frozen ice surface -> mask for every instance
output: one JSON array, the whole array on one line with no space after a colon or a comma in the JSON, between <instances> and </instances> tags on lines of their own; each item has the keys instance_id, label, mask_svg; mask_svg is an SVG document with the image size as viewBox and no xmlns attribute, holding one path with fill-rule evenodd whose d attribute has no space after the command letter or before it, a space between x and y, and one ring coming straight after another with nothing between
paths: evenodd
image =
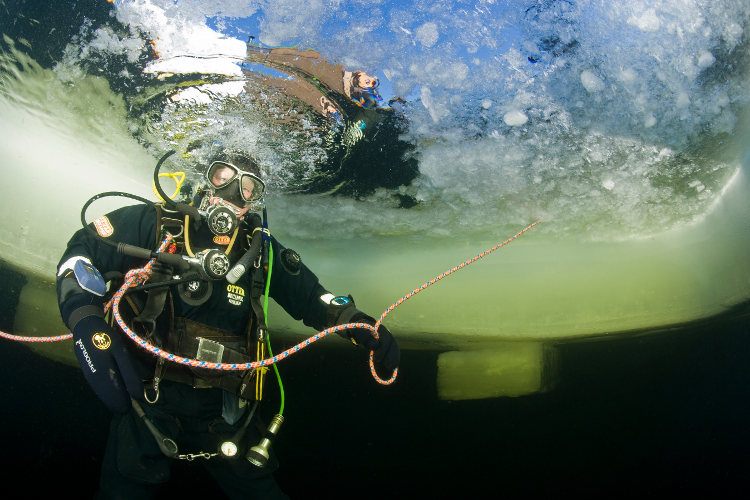
<instances>
[{"instance_id":1,"label":"frozen ice surface","mask_svg":"<svg viewBox=\"0 0 750 500\"><path fill-rule=\"evenodd\" d=\"M380 75L381 87L410 100L408 140L417 145L421 176L401 193L419 201L419 217L399 212L404 221L391 221L401 230L438 232L425 212L440 214L437 218L461 220L463 230L477 232L541 217L558 222L550 226L571 234L583 231L601 238L640 236L690 222L709 208L737 166L721 160L720 143L733 133L739 111L750 102L750 82L744 69L750 66L750 57L742 44L750 28L750 5L743 1L661 0L657 2L543 1L478 2L472 5L450 0L361 3L332 0L262 2L243 0L216 2L156 0L117 1L117 18L152 35L161 58L147 68L154 72L198 71L233 75L246 45L235 33L251 34L264 44L315 48L331 61ZM243 116L224 116L220 107L200 110L196 128L173 110L166 114L163 129L194 133L204 130L220 131L227 141L245 145L266 162L271 189L282 189L293 168L297 174L314 173L313 164L320 150L302 152L293 138L269 140L249 123L257 118L250 109ZM127 42L119 45L111 33L102 32L79 55L96 50L129 51ZM378 193L353 208L361 217L374 207L393 206L389 193ZM376 235L381 229L366 222L362 230ZM339 201L317 200L334 210ZM450 178L452 189L441 187Z\"/></svg>"}]
</instances>

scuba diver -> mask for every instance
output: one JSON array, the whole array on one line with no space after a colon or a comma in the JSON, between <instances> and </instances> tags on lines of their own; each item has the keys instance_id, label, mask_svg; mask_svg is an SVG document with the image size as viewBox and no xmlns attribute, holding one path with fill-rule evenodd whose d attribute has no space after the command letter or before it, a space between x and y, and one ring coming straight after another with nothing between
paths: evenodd
<instances>
[{"instance_id":1,"label":"scuba diver","mask_svg":"<svg viewBox=\"0 0 750 500\"><path fill-rule=\"evenodd\" d=\"M351 81L349 91L347 95L350 99L363 108L374 108L378 106L382 103L382 98L377 90L379 86L379 79L369 75L362 71L356 71L351 74Z\"/></svg>"},{"instance_id":2,"label":"scuba diver","mask_svg":"<svg viewBox=\"0 0 750 500\"><path fill-rule=\"evenodd\" d=\"M221 371L192 367L166 360L138 347L102 309L127 272L143 266L168 233L174 238L153 266L148 282L126 292L118 308L123 319L136 334L174 355L214 363L247 363L267 358L268 334L263 300L266 293L294 318L319 331L350 322L376 323L374 319L357 309L351 296L335 296L324 288L294 250L286 248L269 233L263 199L265 187L256 161L244 153L226 152L207 166L203 185L190 203L176 203L159 189L157 172L169 153L158 162L153 178L164 202L122 207L86 225L84 205L82 220L84 226L72 236L58 266L57 289L61 317L73 335L75 353L87 382L113 415L101 471L99 498L150 498L169 480L171 462L176 459L200 460L230 498L287 498L272 476L279 464L269 447L282 422L283 405L266 428L255 412L261 399L265 368L236 371ZM340 335L372 351L377 365L390 373L399 365L400 350L392 334L381 324L377 339L365 328L342 330Z\"/></svg>"},{"instance_id":3,"label":"scuba diver","mask_svg":"<svg viewBox=\"0 0 750 500\"><path fill-rule=\"evenodd\" d=\"M295 132L310 134L310 123L320 125L317 141L325 150L324 160L316 163L316 169L290 181L289 192L304 192L348 196L359 198L371 195L379 188L394 189L408 185L418 176L419 168L415 144L408 137L408 118L402 109L383 106L383 99L379 92L379 79L363 71L348 71L340 64L334 64L312 49L301 50L294 47L262 47L254 43L254 37L249 38L243 72L247 80L246 94L272 99L273 105L264 107L275 110L295 109L307 113ZM418 200L409 195L394 195L399 207L408 208L418 204ZM280 123L290 122L287 112L280 117L273 117ZM270 68L284 75L269 76L266 71Z\"/></svg>"},{"instance_id":4,"label":"scuba diver","mask_svg":"<svg viewBox=\"0 0 750 500\"><path fill-rule=\"evenodd\" d=\"M369 108L377 107L383 101L378 91L379 79L362 71L347 71L341 64L332 64L312 49L302 50L284 47L266 48L248 43L246 61L261 64L281 70L291 72L311 81L319 82L336 96L343 96L347 99L334 99L340 102L349 101L360 107Z\"/></svg>"}]
</instances>

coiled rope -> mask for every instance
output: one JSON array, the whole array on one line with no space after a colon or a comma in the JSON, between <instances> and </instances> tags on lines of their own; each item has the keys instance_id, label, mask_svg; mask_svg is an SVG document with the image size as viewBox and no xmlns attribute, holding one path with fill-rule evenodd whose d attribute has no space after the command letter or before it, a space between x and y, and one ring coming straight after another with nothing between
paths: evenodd
<instances>
[{"instance_id":1,"label":"coiled rope","mask_svg":"<svg viewBox=\"0 0 750 500\"><path fill-rule=\"evenodd\" d=\"M155 258L150 260L143 268L134 269L126 273L124 283L105 306L105 312L111 307L116 321L120 327L137 345L153 354L169 361L189 366L214 370L241 371L270 366L280 361L332 333L338 333L349 329L362 328L370 330L375 338L378 339L378 329L385 317L404 302L435 283L497 250L509 244L541 222L537 220L508 239L446 271L411 291L395 302L382 313L374 325L360 322L337 325L319 332L296 345L277 355L266 359L248 363L231 364L208 362L179 356L163 350L151 344L137 335L126 325L119 312L119 303L127 289L146 282L151 274ZM35 342L52 342L70 339L72 334L61 335L56 337L28 337L13 335L0 331L0 337L16 341ZM398 373L397 367L389 379L381 379L375 370L374 351L370 351L369 358L370 371L374 379L382 385L391 385L395 380ZM158 252L163 252L171 240L169 235L160 246Z\"/></svg>"}]
</instances>

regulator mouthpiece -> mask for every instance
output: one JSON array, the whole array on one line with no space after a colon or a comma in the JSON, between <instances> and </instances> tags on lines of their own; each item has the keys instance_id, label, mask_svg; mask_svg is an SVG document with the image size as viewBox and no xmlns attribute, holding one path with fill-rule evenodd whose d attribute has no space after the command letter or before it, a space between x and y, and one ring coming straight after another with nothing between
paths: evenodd
<instances>
[{"instance_id":1,"label":"regulator mouthpiece","mask_svg":"<svg viewBox=\"0 0 750 500\"><path fill-rule=\"evenodd\" d=\"M231 209L225 206L219 205L212 205L206 212L205 219L211 232L216 235L223 236L231 234L236 228L238 224L237 217Z\"/></svg>"},{"instance_id":2,"label":"regulator mouthpiece","mask_svg":"<svg viewBox=\"0 0 750 500\"><path fill-rule=\"evenodd\" d=\"M261 468L265 466L269 458L269 449L272 443L271 439L276 436L283 421L283 416L277 413L273 418L266 432L266 436L262 439L260 443L249 450L246 455L246 459L252 464Z\"/></svg>"}]
</instances>

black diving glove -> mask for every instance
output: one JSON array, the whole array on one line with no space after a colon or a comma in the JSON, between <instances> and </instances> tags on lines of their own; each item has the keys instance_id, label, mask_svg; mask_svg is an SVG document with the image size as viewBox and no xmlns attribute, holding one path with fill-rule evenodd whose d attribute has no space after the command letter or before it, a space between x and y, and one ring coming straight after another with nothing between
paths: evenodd
<instances>
[{"instance_id":1,"label":"black diving glove","mask_svg":"<svg viewBox=\"0 0 750 500\"><path fill-rule=\"evenodd\" d=\"M360 328L351 329L347 331L349 338L354 341L357 345L362 345L371 351L374 351L374 359L376 363L380 363L389 374L399 366L400 358L400 349L396 340L387 328L381 324L378 328L378 338L376 339L370 329ZM354 315L351 321L374 325L376 321L372 318L364 314Z\"/></svg>"},{"instance_id":2,"label":"black diving glove","mask_svg":"<svg viewBox=\"0 0 750 500\"><path fill-rule=\"evenodd\" d=\"M374 360L378 363L382 364L389 374L398 367L400 360L400 349L395 339L386 327L381 324L378 328L378 338L375 338L371 330L364 328L354 328L340 331L338 334L353 341L356 345L361 345L370 351L374 351ZM327 306L327 324L332 325L342 325L352 323L366 323L374 326L377 321L356 308L352 295L335 297L331 294L321 296L321 301Z\"/></svg>"}]
</instances>

